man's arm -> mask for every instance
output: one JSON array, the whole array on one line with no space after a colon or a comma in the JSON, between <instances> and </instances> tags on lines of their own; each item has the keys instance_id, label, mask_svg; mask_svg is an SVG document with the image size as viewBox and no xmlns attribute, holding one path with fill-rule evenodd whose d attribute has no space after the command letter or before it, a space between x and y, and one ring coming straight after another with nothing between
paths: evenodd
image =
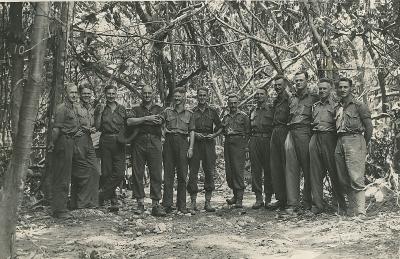
<instances>
[{"instance_id":1,"label":"man's arm","mask_svg":"<svg viewBox=\"0 0 400 259\"><path fill-rule=\"evenodd\" d=\"M364 126L365 130L364 137L367 145L368 145L370 140L371 140L373 131L372 119L371 118L371 113L369 110L369 109L366 104L362 103L359 107L359 115Z\"/></svg>"},{"instance_id":2,"label":"man's arm","mask_svg":"<svg viewBox=\"0 0 400 259\"><path fill-rule=\"evenodd\" d=\"M102 103L98 104L96 108L95 107L94 118L94 126L99 132L101 125L101 120L102 114L104 110L104 104L100 104Z\"/></svg>"}]
</instances>

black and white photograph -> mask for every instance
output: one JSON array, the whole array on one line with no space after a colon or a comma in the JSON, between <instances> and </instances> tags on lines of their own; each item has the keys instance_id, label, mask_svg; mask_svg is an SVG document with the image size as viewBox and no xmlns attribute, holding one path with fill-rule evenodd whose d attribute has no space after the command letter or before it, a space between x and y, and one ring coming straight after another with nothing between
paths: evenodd
<instances>
[{"instance_id":1,"label":"black and white photograph","mask_svg":"<svg viewBox=\"0 0 400 259\"><path fill-rule=\"evenodd\" d=\"M0 259L158 259L225 259L329 259L400 258L400 0L231 0L155 1L17 1L0 0Z\"/></svg>"}]
</instances>

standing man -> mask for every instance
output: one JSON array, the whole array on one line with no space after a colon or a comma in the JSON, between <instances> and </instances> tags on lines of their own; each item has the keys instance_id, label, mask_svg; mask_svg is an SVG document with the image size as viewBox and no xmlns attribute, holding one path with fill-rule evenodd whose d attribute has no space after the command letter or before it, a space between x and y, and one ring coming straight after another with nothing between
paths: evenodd
<instances>
[{"instance_id":1,"label":"standing man","mask_svg":"<svg viewBox=\"0 0 400 259\"><path fill-rule=\"evenodd\" d=\"M193 117L193 113L189 110L185 108L185 98L186 92L184 88L178 87L174 89L173 97L174 99L174 106L166 108L162 114L165 121L165 126L166 130L165 141L163 148L164 174L164 186L163 205L167 213L172 212L173 198L173 190L175 170L176 170L178 183L177 192L177 210L185 214L189 212L186 207L186 181L188 170L188 158L191 158L193 154L194 136L194 131L195 127Z\"/></svg>"},{"instance_id":2,"label":"standing man","mask_svg":"<svg viewBox=\"0 0 400 259\"><path fill-rule=\"evenodd\" d=\"M133 193L137 200L137 208L136 213L141 215L144 211L144 182L145 164L149 167L150 185L150 197L152 200L152 215L157 217L166 215L165 210L158 204L162 196L161 192L162 176L162 145L161 141L162 129L162 118L161 114L163 110L161 106L154 103L154 91L151 86L145 85L142 89L142 103L138 106L134 107L132 111L132 117L127 119L127 125L130 127L136 127L139 131L135 141L131 143L132 157L132 173Z\"/></svg>"},{"instance_id":3,"label":"standing man","mask_svg":"<svg viewBox=\"0 0 400 259\"><path fill-rule=\"evenodd\" d=\"M200 165L200 161L202 162L202 166L205 176L204 188L205 190L205 204L204 209L208 212L215 212L215 208L212 207L210 201L211 201L212 193L215 188L214 181L214 175L216 160L215 141L215 137L219 135L222 131L222 126L217 109L213 108L208 105L209 95L209 89L202 87L197 89L197 95L198 105L193 110L193 115L195 126L195 140L193 152L193 156L189 163L190 172L187 190L189 192L191 199L191 209L192 213L197 210L196 202L197 194L199 191L197 184Z\"/></svg>"},{"instance_id":4,"label":"standing man","mask_svg":"<svg viewBox=\"0 0 400 259\"><path fill-rule=\"evenodd\" d=\"M101 169L102 173L100 179L100 190L99 201L102 206L105 200L111 200L111 210L118 210L115 191L124 178L126 158L125 151L125 143L121 143L117 140L122 131L125 131L126 121L126 108L115 101L117 92L115 87L110 85L105 87L106 103L105 108L101 107L96 113L96 126L101 133L99 144L100 145L101 161Z\"/></svg>"},{"instance_id":5,"label":"standing man","mask_svg":"<svg viewBox=\"0 0 400 259\"><path fill-rule=\"evenodd\" d=\"M326 78L321 78L318 84L319 96L320 99L313 105L312 112L312 135L309 146L310 158L310 173L312 196L312 202L313 202L311 211L315 214L321 213L324 209L323 194L323 180L327 171L331 180L334 198L338 204L338 208L345 211L346 203L339 184L335 161L335 150L337 139L335 119L335 111L337 107L337 103L331 93L332 85L332 81Z\"/></svg>"},{"instance_id":6,"label":"standing man","mask_svg":"<svg viewBox=\"0 0 400 259\"><path fill-rule=\"evenodd\" d=\"M270 152L271 174L273 189L275 193L275 199L278 200L274 203L265 204L267 209L274 209L278 208L282 210L285 209L287 200L286 195L286 189L285 168L286 164L285 155L285 142L288 131L287 123L289 122L289 96L286 90L286 78L282 75L277 75L274 79L274 88L277 94L277 98L273 101L273 108L274 112L273 119L273 129L271 139L270 150L273 152Z\"/></svg>"},{"instance_id":7,"label":"standing man","mask_svg":"<svg viewBox=\"0 0 400 259\"><path fill-rule=\"evenodd\" d=\"M309 145L311 135L312 105L318 100L318 96L313 95L309 92L307 80L308 80L308 74L305 70L295 73L296 92L290 101L290 111L289 132L285 143L286 161L286 182L288 207L285 211L289 214L292 214L298 210L300 206L300 169L302 170L304 178L303 201L303 208L307 210L311 209L311 204L312 200L311 195L310 168Z\"/></svg>"},{"instance_id":8,"label":"standing man","mask_svg":"<svg viewBox=\"0 0 400 259\"><path fill-rule=\"evenodd\" d=\"M72 186L73 202L72 207L77 208L97 207L97 199L93 197L93 191L90 187L90 180L97 172L94 163L95 158L93 146L89 132L90 125L88 125L87 118L83 108L79 103L78 89L76 85L72 83L66 83L66 98L65 102L57 107L51 143L50 142L49 151L53 152L54 165L53 169L52 188L53 186L51 208L52 206L53 217L66 219L71 217L67 207L69 188L72 176L73 182Z\"/></svg>"},{"instance_id":9,"label":"standing man","mask_svg":"<svg viewBox=\"0 0 400 259\"><path fill-rule=\"evenodd\" d=\"M251 130L251 135L249 144L252 180L252 190L255 194L256 198L256 203L251 207L254 209L259 209L264 206L263 191L263 187L264 185L265 200L265 204L270 204L273 191L271 179L270 162L270 143L273 126L273 118L274 114L272 105L267 103L267 91L263 88L259 88L256 92L254 98L258 106L252 111L250 116ZM264 177L262 176L264 171Z\"/></svg>"},{"instance_id":10,"label":"standing man","mask_svg":"<svg viewBox=\"0 0 400 259\"><path fill-rule=\"evenodd\" d=\"M246 148L248 143L250 128L250 124L249 117L243 112L238 109L238 97L235 93L228 96L228 103L229 113L224 116L222 123L224 130L225 139L224 148L224 154L227 185L233 192L233 197L226 200L229 206L234 204L235 208L243 208L242 202L245 186L244 181L245 159Z\"/></svg>"},{"instance_id":11,"label":"standing man","mask_svg":"<svg viewBox=\"0 0 400 259\"><path fill-rule=\"evenodd\" d=\"M348 78L341 78L338 83L337 94L340 99L339 106L336 113L336 127L338 135L338 139L335 151L335 156L339 179L341 186L346 194L349 202L348 216L364 216L366 212L365 207L365 187L364 178L365 170L366 148L372 136L373 128L371 120L371 114L367 105L355 99L352 94L352 80Z\"/></svg>"}]
</instances>

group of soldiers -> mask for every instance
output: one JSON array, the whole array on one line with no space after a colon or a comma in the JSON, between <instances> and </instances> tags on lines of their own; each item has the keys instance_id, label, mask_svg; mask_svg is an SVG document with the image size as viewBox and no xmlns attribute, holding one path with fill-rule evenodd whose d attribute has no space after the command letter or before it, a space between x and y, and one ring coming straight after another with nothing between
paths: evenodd
<instances>
[{"instance_id":1,"label":"group of soldiers","mask_svg":"<svg viewBox=\"0 0 400 259\"><path fill-rule=\"evenodd\" d=\"M116 89L110 85L105 88L106 103L93 108L90 104L91 91L87 85L79 87L73 84L67 84L65 102L57 107L51 144L52 158L54 162L53 173L52 209L54 217L69 218L68 197L70 192L70 209L98 207L110 200L111 208L118 209L115 191L124 178L126 158L126 144L129 143L132 161L132 190L137 202L136 214L145 212L144 200L145 196L144 185L145 166L147 166L150 181L151 215L164 216L175 209L173 201L175 174L177 179L176 209L180 212L195 214L197 210L198 178L200 163L204 173L205 211L214 213L215 209L211 204L212 194L215 188L214 177L216 162L216 139L219 135L224 134L224 153L226 180L234 195L225 201L235 208L243 208L244 180L246 153L249 149L251 168L252 190L255 195L254 209L266 208L293 215L306 211L317 214L325 211L327 203L323 199L323 180L328 172L332 184L333 200L338 212L354 216L365 216L364 180L366 148L372 135L371 115L367 106L352 95L353 84L350 78L340 78L337 83L323 77L318 83L318 94L312 93L308 86L308 73L300 70L294 77L295 89L289 92L288 81L282 74L273 78L273 85L277 96L272 100L265 88L258 88L254 96L256 107L248 115L239 109L239 97L233 93L227 96L228 111L221 119L218 110L209 104L209 89L204 87L197 88L197 106L190 110L185 107L186 91L179 87L174 89L172 106L165 109L154 102L155 89L147 85L142 87L141 103L128 112L124 107L116 102ZM99 169L91 136L96 131L101 132L98 155L101 159L101 171ZM304 179L302 201L300 195L302 175ZM190 194L190 206L186 205L186 192ZM275 202L270 201L274 194Z\"/></svg>"}]
</instances>

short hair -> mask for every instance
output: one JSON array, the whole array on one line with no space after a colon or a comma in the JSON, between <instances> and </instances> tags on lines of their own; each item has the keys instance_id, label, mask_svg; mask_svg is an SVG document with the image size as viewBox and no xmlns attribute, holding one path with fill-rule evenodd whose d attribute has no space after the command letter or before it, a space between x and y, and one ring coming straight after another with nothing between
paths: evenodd
<instances>
[{"instance_id":1,"label":"short hair","mask_svg":"<svg viewBox=\"0 0 400 259\"><path fill-rule=\"evenodd\" d=\"M91 90L92 92L92 90L89 83L84 83L80 85L79 85L78 89L78 93L81 94L83 90L84 89L86 88Z\"/></svg>"},{"instance_id":2,"label":"short hair","mask_svg":"<svg viewBox=\"0 0 400 259\"><path fill-rule=\"evenodd\" d=\"M186 93L186 89L183 87L177 87L173 90L173 94L178 93L176 92L184 94Z\"/></svg>"},{"instance_id":3,"label":"short hair","mask_svg":"<svg viewBox=\"0 0 400 259\"><path fill-rule=\"evenodd\" d=\"M339 82L344 81L344 82L348 82L350 87L354 86L353 85L353 83L351 79L346 77L342 77L338 80L338 84L339 86Z\"/></svg>"},{"instance_id":4,"label":"short hair","mask_svg":"<svg viewBox=\"0 0 400 259\"><path fill-rule=\"evenodd\" d=\"M238 98L238 95L236 93L232 92L230 93L228 93L228 99L233 98Z\"/></svg>"},{"instance_id":5,"label":"short hair","mask_svg":"<svg viewBox=\"0 0 400 259\"><path fill-rule=\"evenodd\" d=\"M138 83L137 86L139 89L140 87L142 92L144 88L150 88L153 92L154 90L154 88L152 86L148 84Z\"/></svg>"},{"instance_id":6,"label":"short hair","mask_svg":"<svg viewBox=\"0 0 400 259\"><path fill-rule=\"evenodd\" d=\"M306 79L310 78L309 77L308 72L304 70L301 70L297 72L296 71L295 76L298 75L304 74Z\"/></svg>"},{"instance_id":7,"label":"short hair","mask_svg":"<svg viewBox=\"0 0 400 259\"><path fill-rule=\"evenodd\" d=\"M332 87L333 83L332 80L328 78L320 78L319 81L319 83L329 83Z\"/></svg>"},{"instance_id":8,"label":"short hair","mask_svg":"<svg viewBox=\"0 0 400 259\"><path fill-rule=\"evenodd\" d=\"M262 90L266 93L264 94L268 94L267 89L263 87L258 87L256 90L256 91L261 90Z\"/></svg>"},{"instance_id":9,"label":"short hair","mask_svg":"<svg viewBox=\"0 0 400 259\"><path fill-rule=\"evenodd\" d=\"M109 89L117 90L115 86L111 85L106 85L105 89L104 90L105 94L108 90L111 90Z\"/></svg>"},{"instance_id":10,"label":"short hair","mask_svg":"<svg viewBox=\"0 0 400 259\"><path fill-rule=\"evenodd\" d=\"M280 74L276 75L273 79L273 81L276 81L281 79L285 81L286 79L284 75L283 74Z\"/></svg>"},{"instance_id":11,"label":"short hair","mask_svg":"<svg viewBox=\"0 0 400 259\"><path fill-rule=\"evenodd\" d=\"M78 92L79 90L79 89L75 83L71 82L65 82L64 85L64 90L67 91L68 91L69 88L73 87L77 87Z\"/></svg>"},{"instance_id":12,"label":"short hair","mask_svg":"<svg viewBox=\"0 0 400 259\"><path fill-rule=\"evenodd\" d=\"M197 93L198 95L199 91L204 91L208 94L209 93L209 89L205 87L200 87L197 89Z\"/></svg>"}]
</instances>

